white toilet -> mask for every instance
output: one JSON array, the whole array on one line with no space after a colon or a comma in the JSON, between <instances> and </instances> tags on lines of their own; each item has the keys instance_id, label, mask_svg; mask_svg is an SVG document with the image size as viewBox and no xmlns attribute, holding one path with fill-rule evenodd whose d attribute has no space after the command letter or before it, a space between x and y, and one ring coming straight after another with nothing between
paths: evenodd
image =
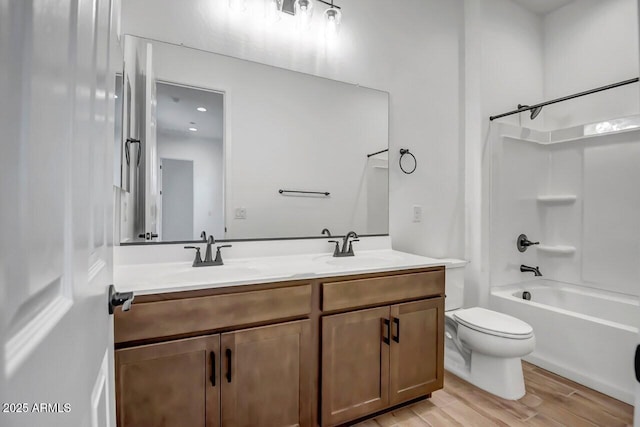
<instances>
[{"instance_id":1,"label":"white toilet","mask_svg":"<svg viewBox=\"0 0 640 427\"><path fill-rule=\"evenodd\" d=\"M535 345L535 338L532 327L523 321L508 315L478 307L463 309L464 275L465 262L453 262L447 265L445 284L446 289L445 310L445 369L482 389L505 399L515 400L524 396L525 390L521 361L521 357L533 352Z\"/></svg>"}]
</instances>

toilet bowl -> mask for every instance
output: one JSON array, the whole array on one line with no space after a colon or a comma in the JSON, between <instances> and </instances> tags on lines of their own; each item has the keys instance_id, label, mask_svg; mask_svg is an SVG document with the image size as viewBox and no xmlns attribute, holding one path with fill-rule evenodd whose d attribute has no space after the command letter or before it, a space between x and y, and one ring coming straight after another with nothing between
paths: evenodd
<instances>
[{"instance_id":1,"label":"toilet bowl","mask_svg":"<svg viewBox=\"0 0 640 427\"><path fill-rule=\"evenodd\" d=\"M456 309L445 312L445 368L452 373L489 392L505 399L515 400L524 396L525 390L521 362L521 358L535 350L535 337L531 326L515 317L478 307L463 309Z\"/></svg>"},{"instance_id":2,"label":"toilet bowl","mask_svg":"<svg viewBox=\"0 0 640 427\"><path fill-rule=\"evenodd\" d=\"M465 267L467 263L461 260L444 260L446 264L445 287L446 291L445 306L445 369L482 389L505 399L516 400L525 395L521 358L535 350L535 336L531 326L517 318L483 308L477 307L463 309L465 280Z\"/></svg>"}]
</instances>

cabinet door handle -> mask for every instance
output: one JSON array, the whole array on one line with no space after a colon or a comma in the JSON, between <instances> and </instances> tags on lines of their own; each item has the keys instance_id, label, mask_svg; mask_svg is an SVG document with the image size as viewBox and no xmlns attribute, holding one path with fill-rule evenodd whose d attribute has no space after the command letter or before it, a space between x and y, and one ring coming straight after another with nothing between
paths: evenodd
<instances>
[{"instance_id":1,"label":"cabinet door handle","mask_svg":"<svg viewBox=\"0 0 640 427\"><path fill-rule=\"evenodd\" d=\"M227 369L226 378L228 383L231 383L232 379L232 353L231 349L226 349L225 354L226 354L227 362Z\"/></svg>"},{"instance_id":2,"label":"cabinet door handle","mask_svg":"<svg viewBox=\"0 0 640 427\"><path fill-rule=\"evenodd\" d=\"M390 343L389 337L390 327L390 323L389 319L385 318L381 318L381 322L382 340L385 344L389 345Z\"/></svg>"},{"instance_id":3,"label":"cabinet door handle","mask_svg":"<svg viewBox=\"0 0 640 427\"><path fill-rule=\"evenodd\" d=\"M397 343L401 342L400 341L400 319L394 316L393 321L396 326L396 335L391 337Z\"/></svg>"},{"instance_id":4,"label":"cabinet door handle","mask_svg":"<svg viewBox=\"0 0 640 427\"><path fill-rule=\"evenodd\" d=\"M214 388L216 385L216 369L215 356L215 352L211 351L213 352L210 352L211 364L211 376L210 378L211 384Z\"/></svg>"}]
</instances>

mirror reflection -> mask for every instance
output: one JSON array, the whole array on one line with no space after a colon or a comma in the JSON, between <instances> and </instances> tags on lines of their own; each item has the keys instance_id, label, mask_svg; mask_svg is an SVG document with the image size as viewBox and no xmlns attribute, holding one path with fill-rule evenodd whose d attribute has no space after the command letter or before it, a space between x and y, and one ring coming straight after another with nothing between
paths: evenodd
<instances>
[{"instance_id":1,"label":"mirror reflection","mask_svg":"<svg viewBox=\"0 0 640 427\"><path fill-rule=\"evenodd\" d=\"M308 237L319 236L325 227L336 236L355 230L359 235L388 234L388 139L389 93L193 49L126 35L125 50L123 144L120 166L122 173L120 232L122 242L199 240L202 230L219 240Z\"/></svg>"},{"instance_id":2,"label":"mirror reflection","mask_svg":"<svg viewBox=\"0 0 640 427\"><path fill-rule=\"evenodd\" d=\"M157 82L157 144L160 172L159 177L159 238L165 241L177 241L198 239L203 229L215 236L224 236L223 183L223 94L201 89Z\"/></svg>"}]
</instances>

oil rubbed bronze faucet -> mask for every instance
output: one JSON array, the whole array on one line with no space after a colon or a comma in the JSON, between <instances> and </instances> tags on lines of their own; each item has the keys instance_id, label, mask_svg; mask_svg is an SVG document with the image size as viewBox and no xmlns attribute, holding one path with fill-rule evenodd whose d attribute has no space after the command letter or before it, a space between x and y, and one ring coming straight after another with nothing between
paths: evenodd
<instances>
[{"instance_id":1,"label":"oil rubbed bronze faucet","mask_svg":"<svg viewBox=\"0 0 640 427\"><path fill-rule=\"evenodd\" d=\"M530 272L534 273L534 276L538 277L542 276L542 275L539 270L539 268L538 266L534 267L527 266L525 265L521 265L520 267L520 271L523 272Z\"/></svg>"},{"instance_id":2,"label":"oil rubbed bronze faucet","mask_svg":"<svg viewBox=\"0 0 640 427\"><path fill-rule=\"evenodd\" d=\"M340 250L340 242L336 240L331 240L327 242L331 243L335 243L335 247L333 257L341 257L354 256L352 242L359 242L358 235L354 231L350 231L344 236L343 241L342 247Z\"/></svg>"},{"instance_id":3,"label":"oil rubbed bronze faucet","mask_svg":"<svg viewBox=\"0 0 640 427\"><path fill-rule=\"evenodd\" d=\"M196 253L195 258L192 265L194 267L217 266L224 265L221 254L220 249L223 248L232 247L232 245L221 245L216 247L216 252L215 259L213 259L212 252L212 245L215 244L215 240L213 236L209 235L207 239L207 243L204 262L202 259L200 252L200 247L194 246L185 246L184 249L195 249Z\"/></svg>"}]
</instances>

